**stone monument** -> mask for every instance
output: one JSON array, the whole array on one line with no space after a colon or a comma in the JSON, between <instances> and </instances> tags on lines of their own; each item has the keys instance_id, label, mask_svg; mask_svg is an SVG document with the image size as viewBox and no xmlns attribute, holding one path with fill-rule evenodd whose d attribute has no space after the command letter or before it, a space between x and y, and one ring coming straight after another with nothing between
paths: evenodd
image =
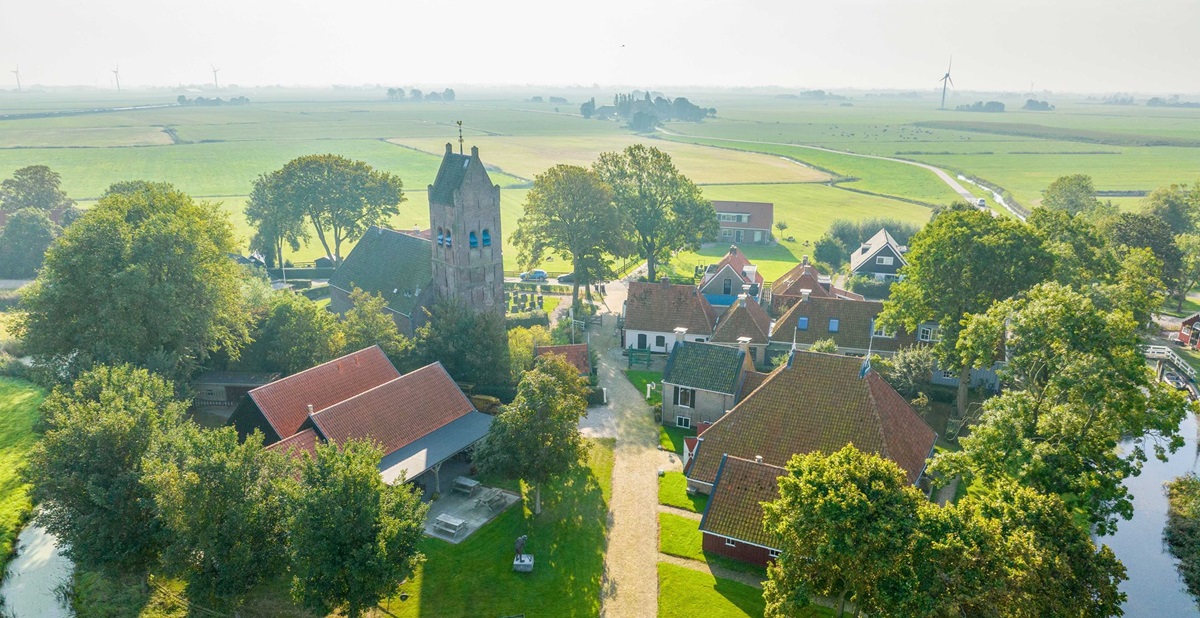
<instances>
[{"instance_id":1,"label":"stone monument","mask_svg":"<svg viewBox=\"0 0 1200 618\"><path fill-rule=\"evenodd\" d=\"M513 570L517 572L532 572L534 564L534 555L524 553L525 546L527 541L527 535L522 535L516 539L515 546L515 556L513 562Z\"/></svg>"}]
</instances>

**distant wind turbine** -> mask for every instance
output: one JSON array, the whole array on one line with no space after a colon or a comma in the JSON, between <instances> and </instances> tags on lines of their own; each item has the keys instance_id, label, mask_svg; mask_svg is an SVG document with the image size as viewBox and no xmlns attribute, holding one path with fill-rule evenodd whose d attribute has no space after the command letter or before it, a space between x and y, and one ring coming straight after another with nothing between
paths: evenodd
<instances>
[{"instance_id":1,"label":"distant wind turbine","mask_svg":"<svg viewBox=\"0 0 1200 618\"><path fill-rule=\"evenodd\" d=\"M111 70L114 75L116 83L116 88L119 93L121 90L119 78L119 63L115 69Z\"/></svg>"},{"instance_id":2,"label":"distant wind turbine","mask_svg":"<svg viewBox=\"0 0 1200 618\"><path fill-rule=\"evenodd\" d=\"M19 66L17 66L15 70L11 71L16 77L17 86L18 88L18 92L21 92L22 90L20 79L20 75Z\"/></svg>"},{"instance_id":3,"label":"distant wind turbine","mask_svg":"<svg viewBox=\"0 0 1200 618\"><path fill-rule=\"evenodd\" d=\"M945 101L947 88L947 84L952 87L953 83L951 76L950 69L952 65L952 56L944 77L941 80L943 87L940 109L945 109Z\"/></svg>"},{"instance_id":4,"label":"distant wind turbine","mask_svg":"<svg viewBox=\"0 0 1200 618\"><path fill-rule=\"evenodd\" d=\"M219 90L219 86L217 77L217 73L221 70L210 64L212 71L214 79L214 88Z\"/></svg>"}]
</instances>

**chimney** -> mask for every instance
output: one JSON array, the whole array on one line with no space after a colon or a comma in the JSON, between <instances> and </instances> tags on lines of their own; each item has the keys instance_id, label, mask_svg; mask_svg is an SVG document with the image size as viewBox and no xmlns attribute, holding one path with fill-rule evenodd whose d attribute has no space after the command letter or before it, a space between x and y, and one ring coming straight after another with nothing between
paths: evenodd
<instances>
[{"instance_id":1,"label":"chimney","mask_svg":"<svg viewBox=\"0 0 1200 618\"><path fill-rule=\"evenodd\" d=\"M453 149L452 144L448 142L447 144L446 142L446 151L445 149L446 154L451 154L453 153Z\"/></svg>"},{"instance_id":2,"label":"chimney","mask_svg":"<svg viewBox=\"0 0 1200 618\"><path fill-rule=\"evenodd\" d=\"M801 295L801 302L805 302L809 300L812 290L807 288L800 289Z\"/></svg>"},{"instance_id":3,"label":"chimney","mask_svg":"<svg viewBox=\"0 0 1200 618\"><path fill-rule=\"evenodd\" d=\"M802 258L802 265L804 266L808 266L809 264L809 256L805 254Z\"/></svg>"},{"instance_id":4,"label":"chimney","mask_svg":"<svg viewBox=\"0 0 1200 618\"><path fill-rule=\"evenodd\" d=\"M684 343L685 339L688 329L683 327L678 327L673 330L675 337L675 343Z\"/></svg>"},{"instance_id":5,"label":"chimney","mask_svg":"<svg viewBox=\"0 0 1200 618\"><path fill-rule=\"evenodd\" d=\"M728 252L729 255L736 255L738 252L736 245L731 245Z\"/></svg>"},{"instance_id":6,"label":"chimney","mask_svg":"<svg viewBox=\"0 0 1200 618\"><path fill-rule=\"evenodd\" d=\"M749 292L752 286L748 284L743 284L741 287L743 292L739 295L739 299L744 306L749 296Z\"/></svg>"},{"instance_id":7,"label":"chimney","mask_svg":"<svg viewBox=\"0 0 1200 618\"><path fill-rule=\"evenodd\" d=\"M671 284L670 278L666 276L662 276L660 280L660 284L664 287L669 287Z\"/></svg>"},{"instance_id":8,"label":"chimney","mask_svg":"<svg viewBox=\"0 0 1200 618\"><path fill-rule=\"evenodd\" d=\"M747 356L749 356L749 346L753 338L743 336L736 339L740 350Z\"/></svg>"},{"instance_id":9,"label":"chimney","mask_svg":"<svg viewBox=\"0 0 1200 618\"><path fill-rule=\"evenodd\" d=\"M756 455L755 458L755 462L759 464L763 463L763 457L760 455Z\"/></svg>"},{"instance_id":10,"label":"chimney","mask_svg":"<svg viewBox=\"0 0 1200 618\"><path fill-rule=\"evenodd\" d=\"M307 412L308 416L312 416L314 413L314 408L313 404L308 404L307 407Z\"/></svg>"},{"instance_id":11,"label":"chimney","mask_svg":"<svg viewBox=\"0 0 1200 618\"><path fill-rule=\"evenodd\" d=\"M751 354L750 345L752 339L749 337L739 337L737 340L738 345L743 357L742 364L744 371L756 371L754 360Z\"/></svg>"}]
</instances>

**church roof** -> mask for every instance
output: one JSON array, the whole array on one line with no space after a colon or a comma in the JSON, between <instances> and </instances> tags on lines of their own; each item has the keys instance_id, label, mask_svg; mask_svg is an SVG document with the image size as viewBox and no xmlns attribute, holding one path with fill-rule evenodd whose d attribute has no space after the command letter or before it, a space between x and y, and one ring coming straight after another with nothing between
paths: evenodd
<instances>
[{"instance_id":1,"label":"church roof","mask_svg":"<svg viewBox=\"0 0 1200 618\"><path fill-rule=\"evenodd\" d=\"M434 182L430 187L430 197L433 202L443 204L454 204L454 192L460 188L466 178L472 160L478 162L485 179L487 178L486 169L482 169L482 163L479 159L477 146L471 148L472 155L460 154L453 152L453 146L447 142L445 153ZM486 181L490 187L490 179Z\"/></svg>"},{"instance_id":2,"label":"church roof","mask_svg":"<svg viewBox=\"0 0 1200 618\"><path fill-rule=\"evenodd\" d=\"M329 280L329 285L349 293L355 286L373 294L382 296L391 310L410 317L418 301L421 290L431 285L432 277L431 248L430 241L413 235L381 227L371 226Z\"/></svg>"}]
</instances>

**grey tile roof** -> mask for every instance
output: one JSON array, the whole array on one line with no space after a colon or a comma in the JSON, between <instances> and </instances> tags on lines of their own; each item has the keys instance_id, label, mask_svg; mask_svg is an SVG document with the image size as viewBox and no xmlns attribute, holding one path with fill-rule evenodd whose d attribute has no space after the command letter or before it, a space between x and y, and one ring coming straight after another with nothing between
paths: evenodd
<instances>
[{"instance_id":1,"label":"grey tile roof","mask_svg":"<svg viewBox=\"0 0 1200 618\"><path fill-rule=\"evenodd\" d=\"M668 359L663 376L663 382L692 388L696 388L733 395L736 391L744 363L743 354L740 349L720 345L697 342L684 342L675 344Z\"/></svg>"},{"instance_id":2,"label":"grey tile roof","mask_svg":"<svg viewBox=\"0 0 1200 618\"><path fill-rule=\"evenodd\" d=\"M874 256L882 247L890 245L902 265L908 264L902 255L906 248L900 245L884 227L878 232L861 246L853 251L850 256L851 271L857 271L862 264Z\"/></svg>"},{"instance_id":3,"label":"grey tile roof","mask_svg":"<svg viewBox=\"0 0 1200 618\"><path fill-rule=\"evenodd\" d=\"M384 297L389 309L411 317L418 302L421 291L432 284L431 244L429 240L390 229L371 226L330 278L329 285L350 293L354 287Z\"/></svg>"}]
</instances>

